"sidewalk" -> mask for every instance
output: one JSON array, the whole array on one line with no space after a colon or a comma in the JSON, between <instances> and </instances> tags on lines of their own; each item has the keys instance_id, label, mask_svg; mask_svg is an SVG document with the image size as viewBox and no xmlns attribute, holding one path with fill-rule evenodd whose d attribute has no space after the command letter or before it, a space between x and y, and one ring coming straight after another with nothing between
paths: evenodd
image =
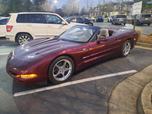
<instances>
[{"instance_id":1,"label":"sidewalk","mask_svg":"<svg viewBox=\"0 0 152 114\"><path fill-rule=\"evenodd\" d=\"M143 112L146 114L152 114L152 80L150 83L146 85L142 92L141 97L141 104L143 108Z\"/></svg>"},{"instance_id":2,"label":"sidewalk","mask_svg":"<svg viewBox=\"0 0 152 114\"><path fill-rule=\"evenodd\" d=\"M129 77L123 81L118 84L113 90L110 98L109 101L108 113L111 114L137 114L137 101L140 96L142 91L147 84L152 81L152 65L151 65L140 72L134 75ZM152 114L152 113L146 113L148 114ZM148 112L150 110L149 108ZM145 101L148 102L150 101ZM143 105L142 107L144 108Z\"/></svg>"}]
</instances>

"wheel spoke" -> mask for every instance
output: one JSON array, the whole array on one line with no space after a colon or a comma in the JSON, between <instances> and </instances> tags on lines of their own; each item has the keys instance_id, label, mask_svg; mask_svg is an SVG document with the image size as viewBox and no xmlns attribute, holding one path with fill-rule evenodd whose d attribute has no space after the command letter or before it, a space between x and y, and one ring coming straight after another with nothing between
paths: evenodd
<instances>
[{"instance_id":1,"label":"wheel spoke","mask_svg":"<svg viewBox=\"0 0 152 114\"><path fill-rule=\"evenodd\" d=\"M65 60L62 67L65 68L66 68L66 66L67 62Z\"/></svg>"},{"instance_id":2,"label":"wheel spoke","mask_svg":"<svg viewBox=\"0 0 152 114\"><path fill-rule=\"evenodd\" d=\"M63 79L65 76L65 72L63 71L61 72Z\"/></svg>"},{"instance_id":3,"label":"wheel spoke","mask_svg":"<svg viewBox=\"0 0 152 114\"><path fill-rule=\"evenodd\" d=\"M61 65L60 67L57 63L55 66L56 67L60 70L61 69Z\"/></svg>"},{"instance_id":4,"label":"wheel spoke","mask_svg":"<svg viewBox=\"0 0 152 114\"><path fill-rule=\"evenodd\" d=\"M71 66L70 68L64 68L64 70L65 72L71 70L72 70Z\"/></svg>"},{"instance_id":5,"label":"wheel spoke","mask_svg":"<svg viewBox=\"0 0 152 114\"><path fill-rule=\"evenodd\" d=\"M25 36L23 37L27 39L28 37L29 36Z\"/></svg>"},{"instance_id":6,"label":"wheel spoke","mask_svg":"<svg viewBox=\"0 0 152 114\"><path fill-rule=\"evenodd\" d=\"M57 77L60 73L61 72L56 72L58 73L54 74L54 77Z\"/></svg>"}]
</instances>

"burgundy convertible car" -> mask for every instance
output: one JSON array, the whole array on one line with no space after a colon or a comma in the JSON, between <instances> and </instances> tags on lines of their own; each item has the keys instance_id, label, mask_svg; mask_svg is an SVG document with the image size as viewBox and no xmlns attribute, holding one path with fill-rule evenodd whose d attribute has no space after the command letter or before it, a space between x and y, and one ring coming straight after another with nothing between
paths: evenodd
<instances>
[{"instance_id":1,"label":"burgundy convertible car","mask_svg":"<svg viewBox=\"0 0 152 114\"><path fill-rule=\"evenodd\" d=\"M97 27L91 26L83 25L81 26L76 26L71 28L59 36L53 39L49 38L43 39L37 39L30 42L21 46L16 48L14 51L9 54L6 68L9 75L18 80L22 82L35 82L48 80L55 84L61 83L69 80L74 72L86 67L87 66L92 64L92 63L114 55L119 54L122 56L127 56L130 52L130 51L134 46L137 40L138 35L135 31L131 30L123 29L117 30L105 29Z\"/></svg>"}]
</instances>

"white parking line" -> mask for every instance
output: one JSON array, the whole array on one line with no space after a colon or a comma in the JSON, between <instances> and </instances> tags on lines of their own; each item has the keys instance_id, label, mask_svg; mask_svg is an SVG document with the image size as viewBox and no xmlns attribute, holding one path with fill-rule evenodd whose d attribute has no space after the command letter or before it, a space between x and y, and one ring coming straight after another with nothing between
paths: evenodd
<instances>
[{"instance_id":1,"label":"white parking line","mask_svg":"<svg viewBox=\"0 0 152 114\"><path fill-rule=\"evenodd\" d=\"M63 83L58 85L45 87L31 90L29 90L21 92L15 93L14 96L15 97L26 95L36 93L50 90L59 88L68 86L73 85L74 85L87 82L93 81L106 78L115 77L128 74L134 73L138 72L135 70L131 70L127 71L120 72L109 74L97 76L89 78L82 79L74 81Z\"/></svg>"}]
</instances>

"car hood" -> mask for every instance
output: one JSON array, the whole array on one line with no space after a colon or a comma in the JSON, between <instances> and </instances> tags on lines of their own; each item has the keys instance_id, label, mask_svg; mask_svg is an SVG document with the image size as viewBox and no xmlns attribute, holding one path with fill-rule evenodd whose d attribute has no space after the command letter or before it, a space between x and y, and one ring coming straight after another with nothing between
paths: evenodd
<instances>
[{"instance_id":1,"label":"car hood","mask_svg":"<svg viewBox=\"0 0 152 114\"><path fill-rule=\"evenodd\" d=\"M70 28L74 26L81 25L85 25L87 24L78 23L70 22L68 26L68 28Z\"/></svg>"},{"instance_id":2,"label":"car hood","mask_svg":"<svg viewBox=\"0 0 152 114\"><path fill-rule=\"evenodd\" d=\"M44 39L37 39L30 42L15 49L14 54L15 57L16 55L16 58L21 59L30 59L35 58L41 56L42 56L53 53L64 50L65 49L72 49L70 48L75 47L81 44L72 42L66 41L65 41L58 39L54 39L46 38Z\"/></svg>"}]
</instances>

